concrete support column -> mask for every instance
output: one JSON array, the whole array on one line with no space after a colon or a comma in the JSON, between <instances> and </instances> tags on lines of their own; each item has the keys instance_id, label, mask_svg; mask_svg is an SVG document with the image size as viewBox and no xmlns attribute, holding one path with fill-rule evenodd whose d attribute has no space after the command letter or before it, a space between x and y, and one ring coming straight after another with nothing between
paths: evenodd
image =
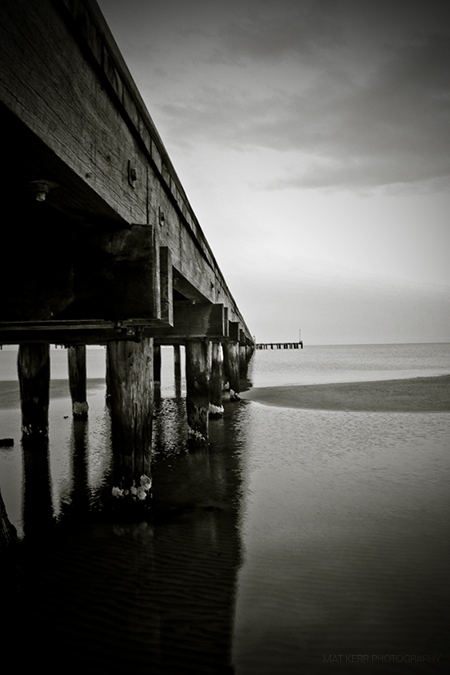
<instances>
[{"instance_id":1,"label":"concrete support column","mask_svg":"<svg viewBox=\"0 0 450 675\"><path fill-rule=\"evenodd\" d=\"M223 344L225 370L228 380L230 388L230 399L234 399L239 398L240 387L239 364L239 344L231 341Z\"/></svg>"},{"instance_id":2,"label":"concrete support column","mask_svg":"<svg viewBox=\"0 0 450 675\"><path fill-rule=\"evenodd\" d=\"M50 376L50 359L49 344L30 343L19 346L18 357L18 373L20 389L22 421L22 440L48 440L48 419Z\"/></svg>"},{"instance_id":3,"label":"concrete support column","mask_svg":"<svg viewBox=\"0 0 450 675\"><path fill-rule=\"evenodd\" d=\"M153 338L146 338L138 343L127 341L115 341L107 344L108 357L109 387L112 429L112 444L114 459L114 486L129 489L135 480L137 486L141 475L151 476L151 439L154 396L153 379Z\"/></svg>"},{"instance_id":4,"label":"concrete support column","mask_svg":"<svg viewBox=\"0 0 450 675\"><path fill-rule=\"evenodd\" d=\"M175 389L175 393L177 397L181 396L181 350L179 344L173 346L174 370Z\"/></svg>"},{"instance_id":5,"label":"concrete support column","mask_svg":"<svg viewBox=\"0 0 450 675\"><path fill-rule=\"evenodd\" d=\"M210 414L221 415L224 411L222 401L223 377L223 366L222 345L219 343L213 343L211 351L211 373L210 396Z\"/></svg>"},{"instance_id":6,"label":"concrete support column","mask_svg":"<svg viewBox=\"0 0 450 675\"><path fill-rule=\"evenodd\" d=\"M193 440L200 443L205 443L208 439L208 420L210 397L211 353L211 344L206 341L188 341L186 344L186 382L187 392L186 397L187 415L189 430Z\"/></svg>"},{"instance_id":7,"label":"concrete support column","mask_svg":"<svg viewBox=\"0 0 450 675\"><path fill-rule=\"evenodd\" d=\"M88 411L86 377L86 345L68 346L68 363L69 385L72 402L72 410L74 419L87 419Z\"/></svg>"}]
</instances>

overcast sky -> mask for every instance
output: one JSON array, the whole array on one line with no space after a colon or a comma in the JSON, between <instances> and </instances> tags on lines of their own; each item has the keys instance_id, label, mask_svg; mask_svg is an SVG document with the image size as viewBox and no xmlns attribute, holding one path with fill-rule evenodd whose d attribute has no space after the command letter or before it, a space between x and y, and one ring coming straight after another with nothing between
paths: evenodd
<instances>
[{"instance_id":1,"label":"overcast sky","mask_svg":"<svg viewBox=\"0 0 450 675\"><path fill-rule=\"evenodd\" d=\"M450 341L450 30L448 2L432 0L207 0L97 0L159 132L220 267L253 335L260 341L297 339L299 328L307 344Z\"/></svg>"}]
</instances>

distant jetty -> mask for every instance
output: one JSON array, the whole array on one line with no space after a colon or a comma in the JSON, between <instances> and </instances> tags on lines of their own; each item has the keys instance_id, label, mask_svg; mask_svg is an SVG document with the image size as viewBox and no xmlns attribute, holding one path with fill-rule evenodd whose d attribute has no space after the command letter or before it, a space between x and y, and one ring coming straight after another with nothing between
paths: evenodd
<instances>
[{"instance_id":1,"label":"distant jetty","mask_svg":"<svg viewBox=\"0 0 450 675\"><path fill-rule=\"evenodd\" d=\"M256 349L264 350L271 349L303 349L303 341L300 340L299 342L285 342L263 343L256 343Z\"/></svg>"}]
</instances>

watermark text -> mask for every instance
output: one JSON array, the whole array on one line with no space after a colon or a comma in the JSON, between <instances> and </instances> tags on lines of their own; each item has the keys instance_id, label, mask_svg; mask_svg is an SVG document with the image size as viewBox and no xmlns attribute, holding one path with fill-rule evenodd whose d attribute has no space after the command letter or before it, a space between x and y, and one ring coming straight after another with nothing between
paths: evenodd
<instances>
[{"instance_id":1,"label":"watermark text","mask_svg":"<svg viewBox=\"0 0 450 675\"><path fill-rule=\"evenodd\" d=\"M439 663L442 655L423 654L425 655L407 654L329 654L323 656L323 663L339 663L359 664L366 663L407 663L411 664L418 663L427 663L434 664Z\"/></svg>"}]
</instances>

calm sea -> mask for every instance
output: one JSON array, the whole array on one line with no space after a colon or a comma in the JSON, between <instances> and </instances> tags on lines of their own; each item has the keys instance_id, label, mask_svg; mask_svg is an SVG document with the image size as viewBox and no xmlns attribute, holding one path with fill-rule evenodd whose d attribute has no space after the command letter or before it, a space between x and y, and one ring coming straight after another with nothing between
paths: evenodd
<instances>
[{"instance_id":1,"label":"calm sea","mask_svg":"<svg viewBox=\"0 0 450 675\"><path fill-rule=\"evenodd\" d=\"M153 511L136 524L109 515L110 428L104 388L104 349L89 350L88 362L90 415L87 423L72 421L66 382L66 351L52 350L52 373L57 383L50 407L49 454L29 456L20 448L20 418L15 380L15 352L0 351L2 401L0 437L14 438L14 447L0 449L0 485L8 513L21 538L20 559L23 577L16 631L30 648L30 663L45 663L50 672L64 661L64 672L117 672L117 667L133 673L235 673L239 675L360 672L443 673L449 666L450 559L450 413L388 413L323 411L275 408L248 401L227 404L224 416L210 421L210 448L192 452L187 443L184 402L173 393L171 349L164 350L162 394L154 422ZM306 346L304 350L257 351L250 368L254 386L404 378L450 373L450 344L404 345Z\"/></svg>"}]
</instances>

